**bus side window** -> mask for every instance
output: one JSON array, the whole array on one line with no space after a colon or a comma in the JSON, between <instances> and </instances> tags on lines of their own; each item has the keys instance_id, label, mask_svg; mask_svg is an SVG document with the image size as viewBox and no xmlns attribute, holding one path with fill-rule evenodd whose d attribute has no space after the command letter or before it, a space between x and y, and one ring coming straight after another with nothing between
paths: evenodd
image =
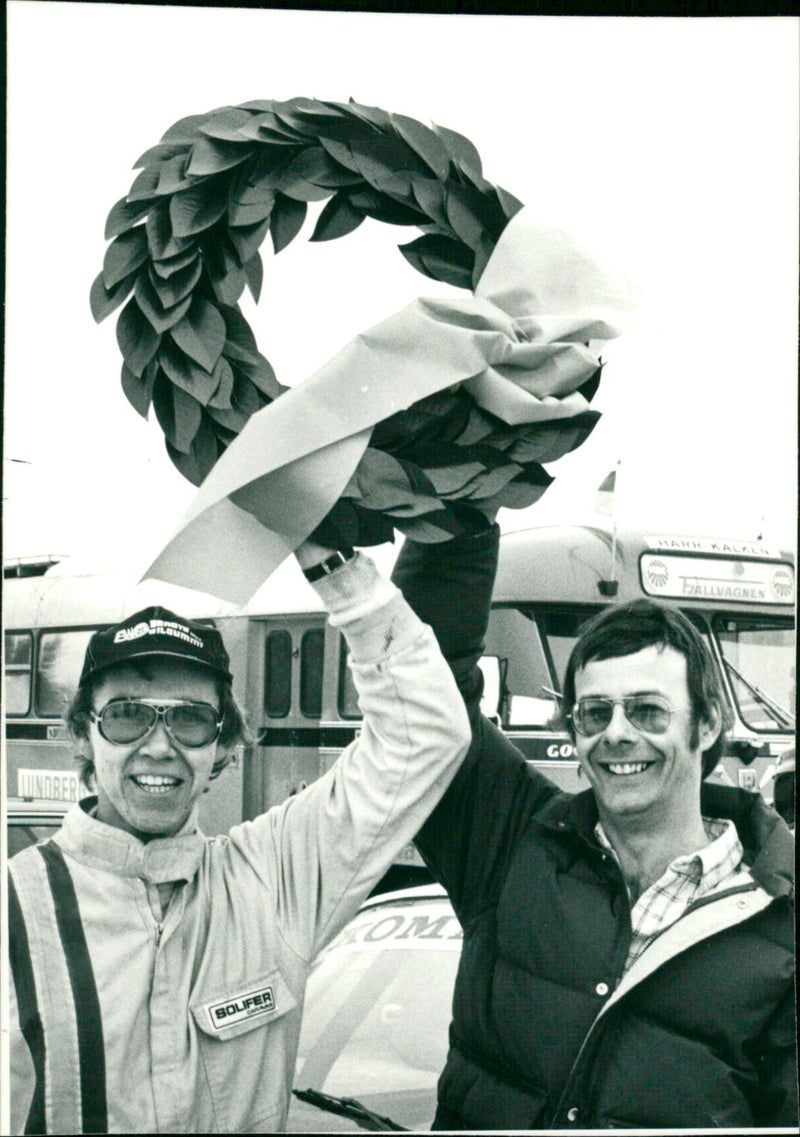
<instances>
[{"instance_id":1,"label":"bus side window","mask_svg":"<svg viewBox=\"0 0 800 1137\"><path fill-rule=\"evenodd\" d=\"M319 720L322 712L322 689L325 628L314 628L303 633L301 640L300 657L300 710L305 717Z\"/></svg>"},{"instance_id":2,"label":"bus side window","mask_svg":"<svg viewBox=\"0 0 800 1137\"><path fill-rule=\"evenodd\" d=\"M5 702L7 716L25 716L30 709L31 699L32 657L32 635L28 632L5 632Z\"/></svg>"},{"instance_id":3,"label":"bus side window","mask_svg":"<svg viewBox=\"0 0 800 1137\"><path fill-rule=\"evenodd\" d=\"M88 643L93 634L92 630L45 632L40 636L38 657L36 691L36 712L43 717L63 718L77 687Z\"/></svg>"},{"instance_id":4,"label":"bus side window","mask_svg":"<svg viewBox=\"0 0 800 1137\"><path fill-rule=\"evenodd\" d=\"M594 615L597 610L574 605L569 607L541 610L537 612L537 618L545 647L550 659L553 673L556 680L558 690L560 690L569 657L584 623Z\"/></svg>"},{"instance_id":5,"label":"bus side window","mask_svg":"<svg viewBox=\"0 0 800 1137\"><path fill-rule=\"evenodd\" d=\"M288 630L276 630L268 633L265 643L264 656L264 711L267 716L273 718L283 718L288 715L291 707L292 663L292 637Z\"/></svg>"},{"instance_id":6,"label":"bus side window","mask_svg":"<svg viewBox=\"0 0 800 1137\"><path fill-rule=\"evenodd\" d=\"M540 637L539 630L531 615L517 608L509 607L492 609L486 639L486 656L498 656L503 663L500 711L504 725L547 727L557 712L557 703L552 693L554 681Z\"/></svg>"},{"instance_id":7,"label":"bus side window","mask_svg":"<svg viewBox=\"0 0 800 1137\"><path fill-rule=\"evenodd\" d=\"M340 655L338 697L337 701L340 718L361 718L361 713L357 693L350 668L348 664L348 655L346 642L340 634Z\"/></svg>"},{"instance_id":8,"label":"bus side window","mask_svg":"<svg viewBox=\"0 0 800 1137\"><path fill-rule=\"evenodd\" d=\"M494 655L484 655L477 662L483 676L483 689L480 705L481 713L497 725L501 725L501 715L506 689L505 675L507 670L507 660Z\"/></svg>"}]
</instances>

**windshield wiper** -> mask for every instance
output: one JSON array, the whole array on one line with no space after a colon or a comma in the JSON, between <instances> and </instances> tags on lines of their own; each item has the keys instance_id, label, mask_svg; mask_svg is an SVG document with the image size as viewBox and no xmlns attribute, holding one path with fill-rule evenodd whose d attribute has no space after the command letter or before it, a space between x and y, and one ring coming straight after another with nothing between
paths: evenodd
<instances>
[{"instance_id":1,"label":"windshield wiper","mask_svg":"<svg viewBox=\"0 0 800 1137\"><path fill-rule=\"evenodd\" d=\"M795 716L789 711L783 708L756 685L747 680L726 657L725 662L727 668L747 687L762 707L768 711L780 727L791 728L795 722Z\"/></svg>"},{"instance_id":2,"label":"windshield wiper","mask_svg":"<svg viewBox=\"0 0 800 1137\"><path fill-rule=\"evenodd\" d=\"M355 1099L333 1096L310 1088L306 1090L293 1089L293 1094L300 1100L315 1106L320 1109L331 1112L356 1121L362 1128L372 1131L410 1131L386 1117L373 1112Z\"/></svg>"}]
</instances>

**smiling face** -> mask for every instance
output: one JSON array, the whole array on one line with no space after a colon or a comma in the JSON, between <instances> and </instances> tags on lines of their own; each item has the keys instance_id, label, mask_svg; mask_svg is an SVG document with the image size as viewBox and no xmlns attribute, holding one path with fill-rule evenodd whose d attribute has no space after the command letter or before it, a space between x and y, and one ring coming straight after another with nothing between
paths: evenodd
<instances>
[{"instance_id":1,"label":"smiling face","mask_svg":"<svg viewBox=\"0 0 800 1137\"><path fill-rule=\"evenodd\" d=\"M667 730L661 734L646 733L629 722L620 703L614 706L613 718L604 731L592 736L576 735L576 746L581 766L594 791L601 820L619 826L627 821L638 825L645 821L660 829L683 824L691 812L698 812L702 774L702 751L712 745L719 731L718 724L700 723L694 733L685 656L669 646L652 645L629 655L588 662L575 676L576 702L591 696L619 700L631 695L658 695L667 700L673 711Z\"/></svg>"},{"instance_id":2,"label":"smiling face","mask_svg":"<svg viewBox=\"0 0 800 1137\"><path fill-rule=\"evenodd\" d=\"M163 718L159 718L154 728L142 739L130 744L118 745L103 739L96 722L91 722L89 738L98 798L97 816L99 820L144 839L175 834L186 821L194 804L208 787L218 748L216 739L206 747L192 748L181 746L166 731ZM109 670L96 687L91 703L97 713L111 700L125 697L168 702L172 700L204 702L219 710L218 684L212 674L201 667L176 661L150 660L142 671L128 665Z\"/></svg>"}]
</instances>

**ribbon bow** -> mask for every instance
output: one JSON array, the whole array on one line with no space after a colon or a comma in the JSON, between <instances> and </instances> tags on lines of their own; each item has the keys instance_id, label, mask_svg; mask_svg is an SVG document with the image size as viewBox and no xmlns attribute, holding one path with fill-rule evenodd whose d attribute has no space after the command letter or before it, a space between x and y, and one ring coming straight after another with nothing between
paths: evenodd
<instances>
[{"instance_id":1,"label":"ribbon bow","mask_svg":"<svg viewBox=\"0 0 800 1137\"><path fill-rule=\"evenodd\" d=\"M461 384L479 406L509 424L538 423L575 417L589 408L578 388L598 369L598 357L589 347L620 335L633 313L636 299L628 280L603 265L579 241L565 231L536 223L524 208L506 225L472 297L449 300L417 299L387 319L358 335L315 373L252 416L206 478L173 537L144 575L244 604L272 572L322 522L356 471L377 423L437 392Z\"/></svg>"}]
</instances>

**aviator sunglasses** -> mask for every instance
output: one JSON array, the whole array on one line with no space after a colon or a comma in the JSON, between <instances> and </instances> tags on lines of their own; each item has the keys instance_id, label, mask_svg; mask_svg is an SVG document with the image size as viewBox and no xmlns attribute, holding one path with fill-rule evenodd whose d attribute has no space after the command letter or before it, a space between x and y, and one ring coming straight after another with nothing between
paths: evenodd
<instances>
[{"instance_id":1,"label":"aviator sunglasses","mask_svg":"<svg viewBox=\"0 0 800 1137\"><path fill-rule=\"evenodd\" d=\"M626 717L633 726L646 733L661 734L666 732L674 712L667 700L657 695L632 695L623 699L615 700L599 697L592 697L581 700L574 705L569 717L576 731L583 736L592 736L600 733L607 728L613 718L614 708L617 704L622 706Z\"/></svg>"},{"instance_id":2,"label":"aviator sunglasses","mask_svg":"<svg viewBox=\"0 0 800 1137\"><path fill-rule=\"evenodd\" d=\"M219 735L222 725L217 712L211 705L203 702L182 701L172 703L122 698L109 701L98 713L91 711L91 719L97 724L101 736L108 742L118 745L127 745L144 739L154 728L159 718L163 719L167 734L179 745L189 748L199 748L211 744Z\"/></svg>"}]
</instances>

